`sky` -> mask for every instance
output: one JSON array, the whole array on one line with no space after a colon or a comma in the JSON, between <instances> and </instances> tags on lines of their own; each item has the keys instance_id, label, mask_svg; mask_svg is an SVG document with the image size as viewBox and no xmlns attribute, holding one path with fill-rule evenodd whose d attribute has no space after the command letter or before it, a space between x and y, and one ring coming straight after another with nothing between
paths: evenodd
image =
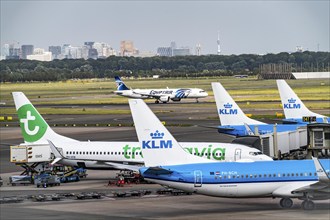
<instances>
[{"instance_id":1,"label":"sky","mask_svg":"<svg viewBox=\"0 0 330 220\"><path fill-rule=\"evenodd\" d=\"M330 51L329 41L330 17L330 0L256 1L173 1L137 1L113 1L109 0L97 1L69 1L61 0L53 1L43 0L33 1L1 0L1 44L17 42L21 45L28 44L47 49L51 45L57 46L69 43L73 46L81 46L86 41L104 42L109 44L118 52L121 40L132 40L135 47L141 51L147 51L156 52L157 47L170 46L170 41L175 41L178 47L190 47L193 52L196 44L201 44L203 54L216 54L218 31L220 36L221 53L225 55L234 54L263 54L295 51L296 46L301 46L304 50L317 51Z\"/></svg>"}]
</instances>

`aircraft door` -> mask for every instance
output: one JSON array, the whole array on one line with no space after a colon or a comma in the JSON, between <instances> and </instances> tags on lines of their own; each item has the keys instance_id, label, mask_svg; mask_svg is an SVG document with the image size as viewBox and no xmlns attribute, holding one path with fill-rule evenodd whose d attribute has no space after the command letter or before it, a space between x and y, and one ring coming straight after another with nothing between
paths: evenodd
<instances>
[{"instance_id":1,"label":"aircraft door","mask_svg":"<svg viewBox=\"0 0 330 220\"><path fill-rule=\"evenodd\" d=\"M194 187L201 187L202 185L202 171L198 170L195 170L194 173Z\"/></svg>"},{"instance_id":2,"label":"aircraft door","mask_svg":"<svg viewBox=\"0 0 330 220\"><path fill-rule=\"evenodd\" d=\"M235 156L234 160L236 161L241 160L241 151L243 151L239 148L236 148L235 151Z\"/></svg>"}]
</instances>

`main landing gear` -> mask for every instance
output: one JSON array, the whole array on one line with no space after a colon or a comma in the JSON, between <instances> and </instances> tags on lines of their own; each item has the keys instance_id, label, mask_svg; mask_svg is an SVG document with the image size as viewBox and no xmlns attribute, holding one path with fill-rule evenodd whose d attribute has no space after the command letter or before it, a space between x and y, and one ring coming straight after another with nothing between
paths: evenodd
<instances>
[{"instance_id":1,"label":"main landing gear","mask_svg":"<svg viewBox=\"0 0 330 220\"><path fill-rule=\"evenodd\" d=\"M314 202L310 200L306 199L308 200L304 200L302 203L302 208L305 210L314 210L315 206Z\"/></svg>"},{"instance_id":2,"label":"main landing gear","mask_svg":"<svg viewBox=\"0 0 330 220\"><path fill-rule=\"evenodd\" d=\"M306 198L302 203L301 207L305 210L314 210L315 206L314 202L306 197ZM290 208L293 206L293 202L292 199L288 198L282 198L280 201L280 206L283 208L289 209Z\"/></svg>"},{"instance_id":3,"label":"main landing gear","mask_svg":"<svg viewBox=\"0 0 330 220\"><path fill-rule=\"evenodd\" d=\"M293 202L292 199L288 198L282 198L280 201L280 205L282 208L286 208L287 209L292 207L293 206Z\"/></svg>"}]
</instances>

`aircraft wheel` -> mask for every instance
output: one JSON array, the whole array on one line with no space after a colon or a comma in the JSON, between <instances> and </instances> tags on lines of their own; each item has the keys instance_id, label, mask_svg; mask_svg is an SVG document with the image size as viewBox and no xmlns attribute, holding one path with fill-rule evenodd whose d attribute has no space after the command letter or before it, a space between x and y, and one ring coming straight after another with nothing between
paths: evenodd
<instances>
[{"instance_id":1,"label":"aircraft wheel","mask_svg":"<svg viewBox=\"0 0 330 220\"><path fill-rule=\"evenodd\" d=\"M313 210L315 207L315 205L313 201L309 200L305 200L302 204L302 208L305 210Z\"/></svg>"},{"instance_id":2,"label":"aircraft wheel","mask_svg":"<svg viewBox=\"0 0 330 220\"><path fill-rule=\"evenodd\" d=\"M157 100L156 99L155 104L159 104L159 101Z\"/></svg>"},{"instance_id":3,"label":"aircraft wheel","mask_svg":"<svg viewBox=\"0 0 330 220\"><path fill-rule=\"evenodd\" d=\"M293 206L293 202L292 199L288 198L282 198L280 201L280 206L283 208L291 208Z\"/></svg>"}]
</instances>

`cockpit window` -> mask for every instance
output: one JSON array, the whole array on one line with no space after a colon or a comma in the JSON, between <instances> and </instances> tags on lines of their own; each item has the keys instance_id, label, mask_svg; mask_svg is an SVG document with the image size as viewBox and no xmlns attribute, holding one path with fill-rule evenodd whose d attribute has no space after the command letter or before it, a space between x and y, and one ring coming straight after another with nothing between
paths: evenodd
<instances>
[{"instance_id":1,"label":"cockpit window","mask_svg":"<svg viewBox=\"0 0 330 220\"><path fill-rule=\"evenodd\" d=\"M263 154L260 152L249 152L250 155L255 156Z\"/></svg>"},{"instance_id":2,"label":"cockpit window","mask_svg":"<svg viewBox=\"0 0 330 220\"><path fill-rule=\"evenodd\" d=\"M204 90L200 90L199 93L204 93L205 91Z\"/></svg>"}]
</instances>

